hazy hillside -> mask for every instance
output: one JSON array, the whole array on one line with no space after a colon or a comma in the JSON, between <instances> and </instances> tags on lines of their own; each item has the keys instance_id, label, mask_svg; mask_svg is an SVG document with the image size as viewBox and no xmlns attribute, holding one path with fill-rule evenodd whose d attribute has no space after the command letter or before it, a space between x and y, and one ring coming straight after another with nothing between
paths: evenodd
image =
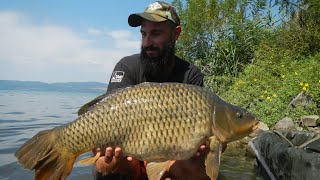
<instances>
[{"instance_id":1,"label":"hazy hillside","mask_svg":"<svg viewBox=\"0 0 320 180\"><path fill-rule=\"evenodd\" d=\"M77 82L57 83L47 83L35 81L25 81L5 80L0 80L0 90L22 90L43 91L49 91L70 92L82 92L103 93L106 91L107 85L108 84L96 82Z\"/></svg>"}]
</instances>

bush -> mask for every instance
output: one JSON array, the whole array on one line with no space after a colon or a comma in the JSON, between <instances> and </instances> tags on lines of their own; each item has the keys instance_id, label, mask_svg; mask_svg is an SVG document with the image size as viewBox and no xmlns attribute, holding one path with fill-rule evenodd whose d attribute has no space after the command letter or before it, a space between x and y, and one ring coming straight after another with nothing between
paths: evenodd
<instances>
[{"instance_id":1,"label":"bush","mask_svg":"<svg viewBox=\"0 0 320 180\"><path fill-rule=\"evenodd\" d=\"M235 83L231 86L229 91L221 94L221 96L229 102L241 106L245 107L251 112L255 114L264 122L269 125L272 125L287 115L295 120L303 115L318 114L320 113L320 78L318 69L320 66L320 53L317 54L311 57L303 57L300 55L278 48L273 48L266 45L262 44L256 54L255 59L260 59L248 67L239 77L235 79ZM296 96L302 91L313 99L307 108L299 108L293 109L287 106Z\"/></svg>"}]
</instances>

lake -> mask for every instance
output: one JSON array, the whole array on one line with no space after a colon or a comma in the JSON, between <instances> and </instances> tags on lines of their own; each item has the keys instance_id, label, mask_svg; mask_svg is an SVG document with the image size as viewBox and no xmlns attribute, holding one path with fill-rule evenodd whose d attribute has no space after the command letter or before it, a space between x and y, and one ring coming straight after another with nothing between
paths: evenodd
<instances>
[{"instance_id":1,"label":"lake","mask_svg":"<svg viewBox=\"0 0 320 180\"><path fill-rule=\"evenodd\" d=\"M27 140L32 137L38 132L43 130L52 128L72 121L76 119L78 109L85 103L91 100L100 94L91 93L57 92L25 91L20 91L0 90L0 179L6 180L7 179L20 179L31 180L34 176L34 172L25 170L18 164L16 159L14 156L15 151ZM253 179L253 159L249 159L241 157L227 156L222 156L221 165L221 175L218 179ZM76 162L72 171L68 178L70 180L79 180L92 179L93 166L89 165L80 165ZM79 159L92 155L90 152L80 156Z\"/></svg>"},{"instance_id":2,"label":"lake","mask_svg":"<svg viewBox=\"0 0 320 180\"><path fill-rule=\"evenodd\" d=\"M18 164L16 159L14 156L15 151L28 139L32 137L39 131L51 128L73 121L77 116L77 111L80 106L99 95L100 94L88 93L49 92L31 91L19 91L1 90L0 93L0 168L0 179L33 179L33 171L26 171ZM76 163L68 179L92 179L92 166L81 166Z\"/></svg>"}]
</instances>

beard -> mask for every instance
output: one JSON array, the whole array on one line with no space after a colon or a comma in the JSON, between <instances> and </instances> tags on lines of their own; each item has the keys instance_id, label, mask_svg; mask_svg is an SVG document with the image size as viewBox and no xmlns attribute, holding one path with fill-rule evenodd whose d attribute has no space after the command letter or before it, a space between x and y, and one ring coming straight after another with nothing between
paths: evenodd
<instances>
[{"instance_id":1,"label":"beard","mask_svg":"<svg viewBox=\"0 0 320 180\"><path fill-rule=\"evenodd\" d=\"M173 62L174 64L175 43L171 42L172 43L168 43L164 46L163 50L160 50L160 48L152 46L146 47L141 47L141 51L140 55L143 68L146 79L149 82L166 82L171 73L172 67ZM148 56L146 52L149 50L155 50L159 52L159 55L156 57L152 57Z\"/></svg>"}]
</instances>

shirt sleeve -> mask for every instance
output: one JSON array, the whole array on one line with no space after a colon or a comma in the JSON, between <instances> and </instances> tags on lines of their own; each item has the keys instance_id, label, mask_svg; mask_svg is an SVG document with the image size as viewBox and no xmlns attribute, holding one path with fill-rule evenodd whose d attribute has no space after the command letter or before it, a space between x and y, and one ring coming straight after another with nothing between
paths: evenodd
<instances>
[{"instance_id":1,"label":"shirt sleeve","mask_svg":"<svg viewBox=\"0 0 320 180\"><path fill-rule=\"evenodd\" d=\"M204 87L202 86L204 86L203 80L204 76L202 72L201 74L201 72L197 67L193 66L190 71L189 73L188 82L186 83L195 85L200 86Z\"/></svg>"},{"instance_id":2,"label":"shirt sleeve","mask_svg":"<svg viewBox=\"0 0 320 180\"><path fill-rule=\"evenodd\" d=\"M135 81L134 80L134 75L125 64L124 62L120 61L116 64L116 65L112 73L109 81L108 88L106 93L109 94L113 92L122 88L123 88L134 85Z\"/></svg>"}]
</instances>

